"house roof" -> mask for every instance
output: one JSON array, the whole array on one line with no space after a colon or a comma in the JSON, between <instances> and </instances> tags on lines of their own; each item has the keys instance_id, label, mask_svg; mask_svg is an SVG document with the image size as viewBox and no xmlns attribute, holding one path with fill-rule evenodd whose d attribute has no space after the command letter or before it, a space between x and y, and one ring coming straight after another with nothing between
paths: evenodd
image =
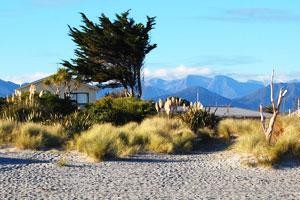
<instances>
[{"instance_id":1,"label":"house roof","mask_svg":"<svg viewBox=\"0 0 300 200\"><path fill-rule=\"evenodd\" d=\"M28 83L16 89L17 90L26 88L33 84L33 85L40 82L44 81L50 77L51 76L46 76L48 77L45 77L41 79L34 81L30 83ZM82 82L81 83L82 85L86 85L85 86L95 90L99 90L99 88L95 86Z\"/></svg>"},{"instance_id":2,"label":"house roof","mask_svg":"<svg viewBox=\"0 0 300 200\"><path fill-rule=\"evenodd\" d=\"M210 112L214 112L216 108L217 110L215 114L220 117L238 118L260 118L260 112L252 110L240 108L234 107L210 107ZM268 113L264 113L264 116L269 117L272 115Z\"/></svg>"}]
</instances>

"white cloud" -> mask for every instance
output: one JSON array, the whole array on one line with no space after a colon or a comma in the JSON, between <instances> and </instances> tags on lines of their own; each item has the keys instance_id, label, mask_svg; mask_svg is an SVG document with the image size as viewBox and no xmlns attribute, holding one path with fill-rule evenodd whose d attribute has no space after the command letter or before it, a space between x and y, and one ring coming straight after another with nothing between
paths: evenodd
<instances>
[{"instance_id":1,"label":"white cloud","mask_svg":"<svg viewBox=\"0 0 300 200\"><path fill-rule=\"evenodd\" d=\"M172 79L183 78L187 76L188 75L198 75L209 76L213 75L214 72L209 68L205 67L189 67L182 65L179 66L174 68L162 68L154 70L151 70L147 68L144 69L145 78L149 79L150 78L162 78L168 80Z\"/></svg>"},{"instance_id":2,"label":"white cloud","mask_svg":"<svg viewBox=\"0 0 300 200\"><path fill-rule=\"evenodd\" d=\"M265 74L259 73L261 74L255 73L229 73L223 74L231 77L237 80L245 82L245 81L252 80L260 81L264 83L266 85L270 83L271 77L271 72L269 73L263 73ZM300 81L300 72L295 71L293 72L288 72L276 71L275 69L275 73L274 82L280 83L281 82Z\"/></svg>"},{"instance_id":3,"label":"white cloud","mask_svg":"<svg viewBox=\"0 0 300 200\"><path fill-rule=\"evenodd\" d=\"M37 73L30 74L26 74L13 76L9 76L4 78L6 80L11 81L18 84L27 83L35 81L48 76L52 74L51 73L39 72L35 72Z\"/></svg>"}]
</instances>

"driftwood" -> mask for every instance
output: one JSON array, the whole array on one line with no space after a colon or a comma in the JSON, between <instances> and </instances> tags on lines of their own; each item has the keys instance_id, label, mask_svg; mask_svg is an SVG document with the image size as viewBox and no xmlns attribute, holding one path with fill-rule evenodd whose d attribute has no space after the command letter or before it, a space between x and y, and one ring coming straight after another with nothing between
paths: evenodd
<instances>
[{"instance_id":1,"label":"driftwood","mask_svg":"<svg viewBox=\"0 0 300 200\"><path fill-rule=\"evenodd\" d=\"M287 92L287 90L280 89L278 99L276 105L274 98L274 70L273 70L271 78L270 86L271 94L271 101L273 113L268 125L268 127L266 127L266 122L265 117L263 114L263 106L261 103L260 107L260 111L262 128L264 132L267 142L270 143L271 141L273 131L275 123L280 111L280 107L283 99Z\"/></svg>"}]
</instances>

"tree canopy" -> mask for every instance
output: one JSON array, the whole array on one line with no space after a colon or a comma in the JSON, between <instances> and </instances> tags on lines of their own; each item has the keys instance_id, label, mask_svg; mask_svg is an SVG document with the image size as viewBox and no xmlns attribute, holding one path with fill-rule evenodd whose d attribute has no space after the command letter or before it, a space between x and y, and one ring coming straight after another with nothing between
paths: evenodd
<instances>
[{"instance_id":1,"label":"tree canopy","mask_svg":"<svg viewBox=\"0 0 300 200\"><path fill-rule=\"evenodd\" d=\"M71 92L76 89L77 89L79 85L79 81L76 79L72 78L71 74L69 73L67 69L63 68L59 68L56 73L44 80L44 84L51 88L57 95L61 93L59 92L64 92L65 97L70 97Z\"/></svg>"},{"instance_id":2,"label":"tree canopy","mask_svg":"<svg viewBox=\"0 0 300 200\"><path fill-rule=\"evenodd\" d=\"M142 23L136 23L133 18L129 18L129 11L120 14L116 14L116 19L113 21L103 14L99 18L99 23L93 23L85 14L81 13L83 25L80 26L80 29L69 26L70 33L69 34L77 45L77 49L74 51L76 58L69 61L63 61L63 66L70 70L71 74L87 82L97 82L101 88L110 88L123 87L127 96L135 96L140 97L142 94L142 72L145 56L152 50L158 46L155 44L150 44L150 31L154 28L155 22L155 17L147 17L147 21L145 25Z\"/></svg>"}]
</instances>

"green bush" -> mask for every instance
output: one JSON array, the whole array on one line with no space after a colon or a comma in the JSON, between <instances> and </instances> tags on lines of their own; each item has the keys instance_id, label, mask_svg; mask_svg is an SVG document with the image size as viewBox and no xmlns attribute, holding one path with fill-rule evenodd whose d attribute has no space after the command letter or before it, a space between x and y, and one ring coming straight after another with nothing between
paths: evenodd
<instances>
[{"instance_id":1,"label":"green bush","mask_svg":"<svg viewBox=\"0 0 300 200\"><path fill-rule=\"evenodd\" d=\"M44 114L45 113L47 112L52 114L53 115L60 115L65 116L70 114L77 110L77 106L72 100L67 98L63 99L60 98L56 95L50 94L52 93L46 92L48 93L44 93L39 99L38 97L39 102L38 102L40 107Z\"/></svg>"},{"instance_id":2,"label":"green bush","mask_svg":"<svg viewBox=\"0 0 300 200\"><path fill-rule=\"evenodd\" d=\"M66 133L68 138L73 138L74 136L75 135L87 130L92 127L93 123L93 119L92 118L87 112L83 111L77 111L75 112L70 114L64 117L64 119L60 122Z\"/></svg>"},{"instance_id":3,"label":"green bush","mask_svg":"<svg viewBox=\"0 0 300 200\"><path fill-rule=\"evenodd\" d=\"M195 107L191 107L193 108L190 108L179 116L182 121L188 125L191 130L195 133L197 133L198 129L205 128L215 129L219 121L219 119L215 114L210 112L210 109L206 110L207 109L199 109Z\"/></svg>"},{"instance_id":4,"label":"green bush","mask_svg":"<svg viewBox=\"0 0 300 200\"><path fill-rule=\"evenodd\" d=\"M116 98L104 97L88 107L88 111L91 117L94 119L95 123L111 123L115 125L122 125L132 121L141 122L145 117L156 114L155 110L154 103L148 101L144 101L136 98L132 98L128 97L124 98Z\"/></svg>"},{"instance_id":5,"label":"green bush","mask_svg":"<svg viewBox=\"0 0 300 200\"><path fill-rule=\"evenodd\" d=\"M5 98L0 97L0 112L1 110L7 103Z\"/></svg>"}]
</instances>

